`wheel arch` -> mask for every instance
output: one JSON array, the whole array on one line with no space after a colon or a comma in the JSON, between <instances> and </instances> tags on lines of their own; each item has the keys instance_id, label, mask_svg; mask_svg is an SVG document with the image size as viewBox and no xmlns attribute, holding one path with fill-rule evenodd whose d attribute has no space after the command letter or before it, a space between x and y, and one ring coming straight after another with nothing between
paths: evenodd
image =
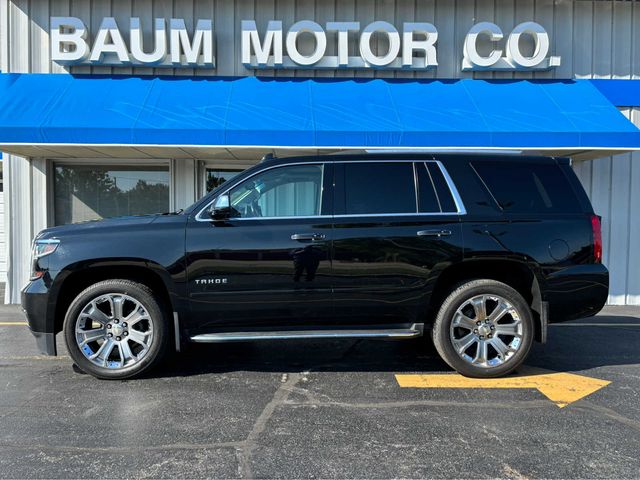
<instances>
[{"instance_id":1,"label":"wheel arch","mask_svg":"<svg viewBox=\"0 0 640 480\"><path fill-rule=\"evenodd\" d=\"M53 325L53 331L56 333L61 331L66 313L72 301L76 298L78 294L91 285L104 280L113 279L122 279L134 281L146 285L157 295L168 314L179 309L179 303L175 297L173 281L169 273L162 266L145 260L131 259L107 260L98 260L69 266L59 273L54 282L50 298L56 301L49 306Z\"/></svg>"},{"instance_id":2,"label":"wheel arch","mask_svg":"<svg viewBox=\"0 0 640 480\"><path fill-rule=\"evenodd\" d=\"M539 280L535 270L527 262L510 259L493 259L473 259L453 264L444 269L438 276L431 293L427 315L428 320L432 322L442 302L455 286L467 281L482 279L495 280L509 285L522 295L531 308L535 325L535 340L544 343L546 339L547 315L547 306L543 299Z\"/></svg>"}]
</instances>

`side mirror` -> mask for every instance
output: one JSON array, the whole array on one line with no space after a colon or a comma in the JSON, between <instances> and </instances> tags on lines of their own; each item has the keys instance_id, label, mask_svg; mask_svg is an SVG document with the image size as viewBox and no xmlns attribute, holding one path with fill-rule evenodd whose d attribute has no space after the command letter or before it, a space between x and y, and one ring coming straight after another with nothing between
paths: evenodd
<instances>
[{"instance_id":1,"label":"side mirror","mask_svg":"<svg viewBox=\"0 0 640 480\"><path fill-rule=\"evenodd\" d=\"M229 195L220 195L216 200L210 210L210 214L211 218L215 221L224 221L229 219L232 215L230 204L230 200Z\"/></svg>"}]
</instances>

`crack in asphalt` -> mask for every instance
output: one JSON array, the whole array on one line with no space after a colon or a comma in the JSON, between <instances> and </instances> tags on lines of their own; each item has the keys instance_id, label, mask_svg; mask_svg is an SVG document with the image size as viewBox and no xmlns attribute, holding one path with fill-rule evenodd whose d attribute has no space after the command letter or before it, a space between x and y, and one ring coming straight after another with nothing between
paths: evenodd
<instances>
[{"instance_id":1,"label":"crack in asphalt","mask_svg":"<svg viewBox=\"0 0 640 480\"><path fill-rule=\"evenodd\" d=\"M600 414L616 422L632 428L635 430L640 431L640 422L622 415L609 408L602 406L596 404L588 401L583 401L581 405L576 405L576 408L580 408L584 410L588 410L593 413Z\"/></svg>"},{"instance_id":2,"label":"crack in asphalt","mask_svg":"<svg viewBox=\"0 0 640 480\"><path fill-rule=\"evenodd\" d=\"M252 429L245 440L238 445L236 449L236 454L238 461L238 473L241 478L253 478L251 463L252 456L257 444L259 437L266 427L277 407L284 404L295 386L303 377L303 373L291 373L275 392L270 402L264 408L262 412L256 420Z\"/></svg>"},{"instance_id":3,"label":"crack in asphalt","mask_svg":"<svg viewBox=\"0 0 640 480\"><path fill-rule=\"evenodd\" d=\"M129 454L133 452L161 451L170 450L198 450L228 448L238 448L245 444L245 441L232 441L228 442L195 444L180 443L172 444L152 445L117 447L99 447L93 446L89 447L83 446L70 446L40 445L36 444L22 445L0 443L0 448L16 450L25 450L48 451L72 453L86 453L86 451L114 454Z\"/></svg>"}]
</instances>

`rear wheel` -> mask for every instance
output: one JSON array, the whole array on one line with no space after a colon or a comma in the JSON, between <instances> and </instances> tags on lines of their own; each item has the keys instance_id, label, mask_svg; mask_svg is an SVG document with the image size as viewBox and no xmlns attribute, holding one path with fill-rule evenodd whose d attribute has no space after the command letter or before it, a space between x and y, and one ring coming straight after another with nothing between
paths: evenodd
<instances>
[{"instance_id":1,"label":"rear wheel","mask_svg":"<svg viewBox=\"0 0 640 480\"><path fill-rule=\"evenodd\" d=\"M167 324L163 310L150 289L142 284L126 280L113 279L96 283L79 294L69 307L64 322L64 330L67 347L72 358L80 369L96 377L106 379L123 379L137 376L156 365L164 355L167 347Z\"/></svg>"},{"instance_id":2,"label":"rear wheel","mask_svg":"<svg viewBox=\"0 0 640 480\"><path fill-rule=\"evenodd\" d=\"M534 335L533 319L530 307L522 296L514 289L503 283L492 280L473 280L460 285L453 290L442 304L435 321L432 333L434 344L441 357L453 368L465 376L486 378L506 375L521 365L529 353Z\"/></svg>"}]
</instances>

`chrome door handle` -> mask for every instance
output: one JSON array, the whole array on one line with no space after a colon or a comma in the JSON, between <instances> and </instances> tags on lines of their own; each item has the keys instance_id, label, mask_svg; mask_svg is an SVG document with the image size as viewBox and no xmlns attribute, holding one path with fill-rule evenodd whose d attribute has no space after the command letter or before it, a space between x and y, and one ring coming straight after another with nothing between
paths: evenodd
<instances>
[{"instance_id":1,"label":"chrome door handle","mask_svg":"<svg viewBox=\"0 0 640 480\"><path fill-rule=\"evenodd\" d=\"M307 234L295 234L291 235L291 240L298 241L318 241L323 240L327 237L323 234L311 233Z\"/></svg>"},{"instance_id":2,"label":"chrome door handle","mask_svg":"<svg viewBox=\"0 0 640 480\"><path fill-rule=\"evenodd\" d=\"M423 230L417 232L418 237L419 236L435 236L437 237L448 236L452 235L450 230Z\"/></svg>"}]
</instances>

